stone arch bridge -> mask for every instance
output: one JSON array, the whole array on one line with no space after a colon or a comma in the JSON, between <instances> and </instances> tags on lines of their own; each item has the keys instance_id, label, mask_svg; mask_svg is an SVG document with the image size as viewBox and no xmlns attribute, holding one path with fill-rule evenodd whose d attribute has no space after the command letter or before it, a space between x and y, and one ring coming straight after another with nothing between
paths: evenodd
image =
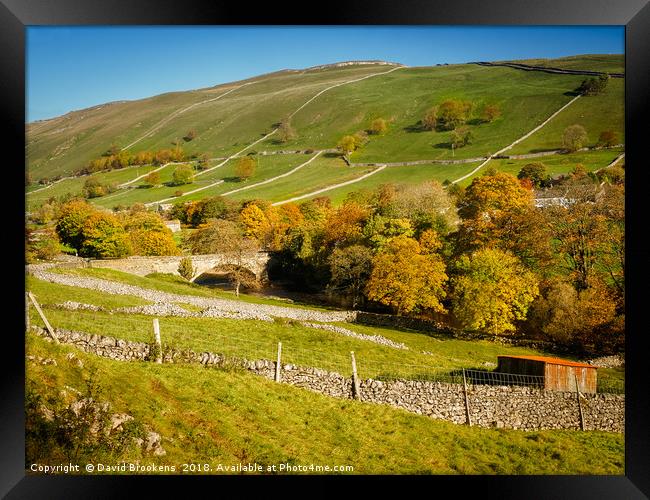
<instances>
[{"instance_id":1,"label":"stone arch bridge","mask_svg":"<svg viewBox=\"0 0 650 500\"><path fill-rule=\"evenodd\" d=\"M243 255L240 260L236 254L218 254L190 255L196 273L192 281L202 274L226 266L239 265L253 273L258 280L263 281L267 279L267 271L269 262L271 258L269 252L250 252ZM179 262L186 256L134 256L121 259L89 260L87 265L92 268L107 268L126 272L142 276L152 273L169 273L178 275Z\"/></svg>"}]
</instances>

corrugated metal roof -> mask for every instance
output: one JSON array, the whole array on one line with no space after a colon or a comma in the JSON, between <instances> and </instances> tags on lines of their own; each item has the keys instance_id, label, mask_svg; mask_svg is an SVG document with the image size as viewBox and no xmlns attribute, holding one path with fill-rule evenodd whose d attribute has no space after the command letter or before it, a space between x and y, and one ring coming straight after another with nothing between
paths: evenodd
<instances>
[{"instance_id":1,"label":"corrugated metal roof","mask_svg":"<svg viewBox=\"0 0 650 500\"><path fill-rule=\"evenodd\" d=\"M594 368L595 370L597 367L589 364L571 361L558 358L539 356L528 356L520 355L522 356L510 355L502 355L497 358L510 358L523 359L542 362L549 364L553 364L569 366Z\"/></svg>"}]
</instances>

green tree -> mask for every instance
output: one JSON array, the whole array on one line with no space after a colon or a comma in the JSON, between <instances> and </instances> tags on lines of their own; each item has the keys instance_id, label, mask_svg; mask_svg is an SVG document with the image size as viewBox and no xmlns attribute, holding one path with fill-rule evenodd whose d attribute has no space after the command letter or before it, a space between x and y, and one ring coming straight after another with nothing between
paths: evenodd
<instances>
[{"instance_id":1,"label":"green tree","mask_svg":"<svg viewBox=\"0 0 650 500\"><path fill-rule=\"evenodd\" d=\"M563 147L570 152L574 152L583 147L589 138L584 127L578 124L574 124L565 128L562 138Z\"/></svg>"},{"instance_id":2,"label":"green tree","mask_svg":"<svg viewBox=\"0 0 650 500\"><path fill-rule=\"evenodd\" d=\"M336 248L331 254L328 260L331 276L329 287L330 289L345 293L350 295L352 299L352 307L355 309L363 297L363 291L372 269L372 259L373 255L370 249L361 245L353 245L345 248Z\"/></svg>"},{"instance_id":3,"label":"green tree","mask_svg":"<svg viewBox=\"0 0 650 500\"><path fill-rule=\"evenodd\" d=\"M192 167L188 165L180 165L173 171L172 181L171 185L175 186L179 185L183 185L192 183L194 179L194 173Z\"/></svg>"},{"instance_id":4,"label":"green tree","mask_svg":"<svg viewBox=\"0 0 650 500\"><path fill-rule=\"evenodd\" d=\"M525 179L529 179L535 187L542 187L548 185L550 178L547 172L546 166L542 163L536 162L538 163L530 163L525 165L519 172L517 176L519 180Z\"/></svg>"},{"instance_id":5,"label":"green tree","mask_svg":"<svg viewBox=\"0 0 650 500\"><path fill-rule=\"evenodd\" d=\"M501 335L516 330L515 321L525 319L529 306L539 293L537 279L533 273L524 268L514 255L497 249L482 249L469 256L464 256L456 263L456 274L452 279L452 306L455 317L467 328L474 330L484 330L494 335Z\"/></svg>"},{"instance_id":6,"label":"green tree","mask_svg":"<svg viewBox=\"0 0 650 500\"><path fill-rule=\"evenodd\" d=\"M470 143L473 139L473 135L470 129L466 126L462 126L452 131L450 137L452 148L456 149L464 146Z\"/></svg>"},{"instance_id":7,"label":"green tree","mask_svg":"<svg viewBox=\"0 0 650 500\"><path fill-rule=\"evenodd\" d=\"M366 292L368 299L387 305L394 309L398 315L424 311L446 312L441 302L446 295L444 285L448 279L442 259L436 254L423 253L419 242L402 234L394 238L374 257L372 271L366 287Z\"/></svg>"}]
</instances>

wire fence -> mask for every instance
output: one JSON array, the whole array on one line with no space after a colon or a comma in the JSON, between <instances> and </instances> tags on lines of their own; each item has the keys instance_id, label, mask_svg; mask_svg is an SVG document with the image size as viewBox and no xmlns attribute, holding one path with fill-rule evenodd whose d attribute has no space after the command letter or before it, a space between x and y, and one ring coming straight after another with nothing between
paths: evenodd
<instances>
[{"instance_id":1,"label":"wire fence","mask_svg":"<svg viewBox=\"0 0 650 500\"><path fill-rule=\"evenodd\" d=\"M425 364L403 363L366 358L363 353L356 353L357 374L359 378L385 381L408 380L455 384L465 384L469 386L511 386L545 389L544 376L507 373L470 368L462 369ZM274 336L253 339L221 330L211 331L208 336L197 335L178 325L166 324L163 328L163 338L167 346L179 349L188 349L198 352L212 352L233 358L241 358L251 361L264 359L272 361L276 360L279 339ZM65 318L58 314L53 314L64 329L79 329L100 335L109 330L111 335L133 341L151 342L150 322L142 317L120 315L120 321L116 322L114 316L86 310L65 311ZM315 347L297 346L283 339L281 364L302 367L309 367L337 373L345 377L352 377L351 355ZM624 380L605 378L598 380L597 393L624 394ZM33 324L42 323L38 317L34 317Z\"/></svg>"}]
</instances>

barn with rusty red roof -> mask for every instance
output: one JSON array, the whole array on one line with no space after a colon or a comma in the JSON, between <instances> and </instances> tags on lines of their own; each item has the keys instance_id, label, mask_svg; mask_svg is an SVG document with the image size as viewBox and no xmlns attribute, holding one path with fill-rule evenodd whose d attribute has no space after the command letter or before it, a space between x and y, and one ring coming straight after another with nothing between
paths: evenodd
<instances>
[{"instance_id":1,"label":"barn with rusty red roof","mask_svg":"<svg viewBox=\"0 0 650 500\"><path fill-rule=\"evenodd\" d=\"M498 356L498 363L497 372L525 375L539 376L543 377L545 390L551 390L576 392L576 387L583 393L597 393L597 367L587 364L558 358L538 356Z\"/></svg>"}]
</instances>

